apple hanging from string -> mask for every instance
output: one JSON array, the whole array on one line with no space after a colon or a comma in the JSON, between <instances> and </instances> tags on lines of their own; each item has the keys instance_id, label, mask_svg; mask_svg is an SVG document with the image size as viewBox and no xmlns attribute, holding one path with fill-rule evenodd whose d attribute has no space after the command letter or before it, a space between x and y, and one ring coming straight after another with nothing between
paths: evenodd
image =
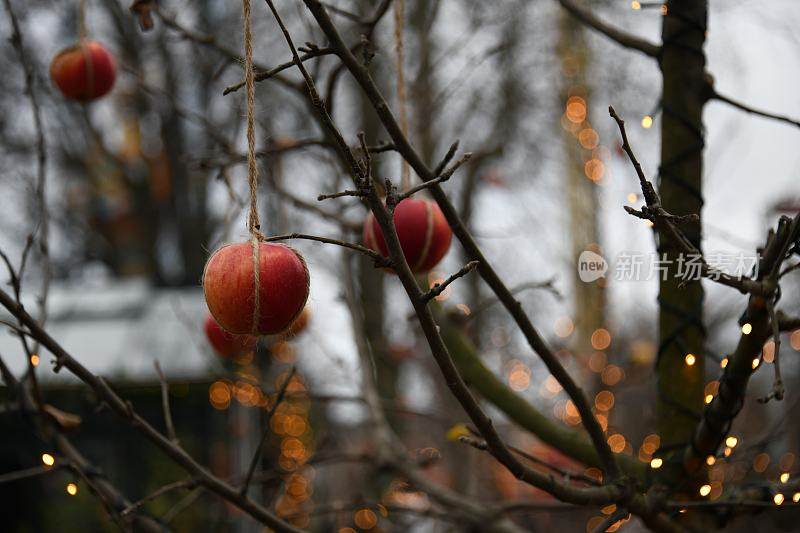
<instances>
[{"instance_id":1,"label":"apple hanging from string","mask_svg":"<svg viewBox=\"0 0 800 533\"><path fill-rule=\"evenodd\" d=\"M414 273L423 273L432 269L446 254L449 249L452 237L452 232L440 208L433 200L406 198L397 204L394 211L393 220L403 253L409 266ZM364 223L363 238L366 246L388 258L388 248L378 222L371 212Z\"/></svg>"},{"instance_id":2,"label":"apple hanging from string","mask_svg":"<svg viewBox=\"0 0 800 533\"><path fill-rule=\"evenodd\" d=\"M206 301L210 312L223 329L233 334L271 335L285 332L302 312L308 298L310 282L307 266L301 255L291 248L283 244L246 242L223 246L210 257L205 266L202 282ZM256 275L256 254L259 267Z\"/></svg>"},{"instance_id":3,"label":"apple hanging from string","mask_svg":"<svg viewBox=\"0 0 800 533\"><path fill-rule=\"evenodd\" d=\"M231 359L243 354L253 349L257 343L258 338L250 334L241 335L233 334L226 331L219 325L212 315L208 314L204 324L204 329L207 339L217 355L226 359Z\"/></svg>"},{"instance_id":4,"label":"apple hanging from string","mask_svg":"<svg viewBox=\"0 0 800 533\"><path fill-rule=\"evenodd\" d=\"M53 81L66 98L85 102L94 100L107 94L113 87L116 75L116 67L114 57L103 45L95 41L84 40L62 50L53 58L50 67L50 74Z\"/></svg>"}]
</instances>

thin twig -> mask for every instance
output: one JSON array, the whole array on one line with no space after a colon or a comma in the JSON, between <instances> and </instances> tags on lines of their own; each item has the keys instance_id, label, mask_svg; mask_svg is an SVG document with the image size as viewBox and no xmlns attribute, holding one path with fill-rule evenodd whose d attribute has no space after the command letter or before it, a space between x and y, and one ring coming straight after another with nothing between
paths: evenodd
<instances>
[{"instance_id":1,"label":"thin twig","mask_svg":"<svg viewBox=\"0 0 800 533\"><path fill-rule=\"evenodd\" d=\"M621 520L624 520L630 513L626 509L622 507L618 507L615 511L608 516L594 528L592 529L592 533L604 533L612 526Z\"/></svg>"},{"instance_id":2,"label":"thin twig","mask_svg":"<svg viewBox=\"0 0 800 533\"><path fill-rule=\"evenodd\" d=\"M240 494L244 495L246 494L256 468L261 459L263 447L268 437L271 432L270 423L272 417L282 402L287 389L296 372L296 367L293 366L286 377L277 394L274 402L270 407L264 421L264 430L259 441L255 452L251 461L246 475L240 489Z\"/></svg>"},{"instance_id":3,"label":"thin twig","mask_svg":"<svg viewBox=\"0 0 800 533\"><path fill-rule=\"evenodd\" d=\"M438 177L432 180L424 182L407 190L398 197L398 202L413 195L422 190L436 186L444 182L449 180L457 169L471 158L472 152L466 153L448 169L440 174Z\"/></svg>"},{"instance_id":4,"label":"thin twig","mask_svg":"<svg viewBox=\"0 0 800 533\"><path fill-rule=\"evenodd\" d=\"M122 510L120 514L124 517L149 502L154 500L167 493L175 490L187 488L188 489L194 488L198 481L191 479L187 480L182 480L167 484L161 487L152 493L137 501L132 503Z\"/></svg>"},{"instance_id":5,"label":"thin twig","mask_svg":"<svg viewBox=\"0 0 800 533\"><path fill-rule=\"evenodd\" d=\"M178 445L179 441L176 435L171 412L169 397L169 387L166 379L158 360L154 360L154 366L159 378L161 390L163 415L168 437L172 442Z\"/></svg>"},{"instance_id":6,"label":"thin twig","mask_svg":"<svg viewBox=\"0 0 800 533\"><path fill-rule=\"evenodd\" d=\"M479 263L478 261L472 261L468 263L457 272L452 275L444 281L440 283L435 283L422 297L423 300L427 302L437 297L452 283L459 278L465 276L477 267Z\"/></svg>"},{"instance_id":7,"label":"thin twig","mask_svg":"<svg viewBox=\"0 0 800 533\"><path fill-rule=\"evenodd\" d=\"M747 113L782 122L796 127L800 127L800 121L797 120L784 115L776 114L756 109L746 105L729 97L722 95L715 91L714 91L711 98L728 104L738 109Z\"/></svg>"},{"instance_id":8,"label":"thin twig","mask_svg":"<svg viewBox=\"0 0 800 533\"><path fill-rule=\"evenodd\" d=\"M11 472L0 474L0 484L12 482L23 479L34 477L56 471L63 467L65 465L59 464L52 466L37 466Z\"/></svg>"},{"instance_id":9,"label":"thin twig","mask_svg":"<svg viewBox=\"0 0 800 533\"><path fill-rule=\"evenodd\" d=\"M697 257L700 263L700 272L701 276L723 285L734 288L741 292L765 296L770 289L759 281L743 276L735 277L722 272L708 264L703 254L690 242L676 225L676 222L689 221L697 221L696 215L689 215L685 217L678 217L665 211L661 205L660 199L653 185L647 178L629 143L624 121L616 112L613 107L609 105L609 113L618 125L622 140L622 148L626 153L637 174L646 204L640 212L628 206L624 206L628 213L641 218L645 218L652 221L658 230L662 233L683 253L691 257Z\"/></svg>"},{"instance_id":10,"label":"thin twig","mask_svg":"<svg viewBox=\"0 0 800 533\"><path fill-rule=\"evenodd\" d=\"M330 199L334 199L348 196L361 198L366 194L362 191L354 190L345 190L336 193L328 194L322 194L318 195L317 200L322 201Z\"/></svg>"},{"instance_id":11,"label":"thin twig","mask_svg":"<svg viewBox=\"0 0 800 533\"><path fill-rule=\"evenodd\" d=\"M375 251L358 244L331 238L299 233L293 233L289 234L267 237L260 239L263 242L270 242L297 239L317 241L322 243L331 244L351 249L357 251L370 257L375 262L376 266L383 268L388 268L392 267L392 262Z\"/></svg>"},{"instance_id":12,"label":"thin twig","mask_svg":"<svg viewBox=\"0 0 800 533\"><path fill-rule=\"evenodd\" d=\"M610 478L616 478L619 472L614 456L606 440L604 432L594 415L586 397L535 328L519 303L510 292L479 248L474 238L463 224L455 208L439 186L432 186L431 193L470 258L480 261L478 271L503 303L522 331L533 350L537 353L574 402L602 462ZM368 70L349 50L321 4L316 0L303 0L345 65L366 95L396 147L423 181L429 181L436 178L402 132L395 117ZM427 317L427 312L423 310L420 318L435 354L446 372L448 354L445 346L441 354L434 321L431 332ZM381 220L380 207L371 205L386 237L387 227L390 233L387 244L394 242L394 233L390 220ZM465 395L460 391L454 390L456 397L471 409L471 394ZM496 451L509 458L502 449L502 442L498 438ZM479 417L486 416L477 408L472 413ZM404 261L398 244L399 261ZM414 291L413 287L409 284L406 291ZM404 285L409 282L403 274Z\"/></svg>"},{"instance_id":13,"label":"thin twig","mask_svg":"<svg viewBox=\"0 0 800 533\"><path fill-rule=\"evenodd\" d=\"M661 53L661 47L643 39L629 34L609 25L601 20L588 9L579 5L573 0L557 0L561 5L578 20L626 48L639 51L653 58L658 58Z\"/></svg>"}]
</instances>

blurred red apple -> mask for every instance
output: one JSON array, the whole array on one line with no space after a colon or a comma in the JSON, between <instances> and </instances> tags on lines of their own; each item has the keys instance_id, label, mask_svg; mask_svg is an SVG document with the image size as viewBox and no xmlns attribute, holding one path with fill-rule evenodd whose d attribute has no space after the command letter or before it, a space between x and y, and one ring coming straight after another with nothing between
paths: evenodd
<instances>
[{"instance_id":1,"label":"blurred red apple","mask_svg":"<svg viewBox=\"0 0 800 533\"><path fill-rule=\"evenodd\" d=\"M235 335L224 330L211 315L208 315L205 321L204 328L207 338L214 350L220 357L227 358L233 358L254 348L257 342L257 337L250 335Z\"/></svg>"},{"instance_id":2,"label":"blurred red apple","mask_svg":"<svg viewBox=\"0 0 800 533\"><path fill-rule=\"evenodd\" d=\"M100 43L93 41L84 41L60 51L51 62L50 71L51 78L65 96L70 99L82 101L91 101L108 93L114 85L116 68L114 58Z\"/></svg>"},{"instance_id":3,"label":"blurred red apple","mask_svg":"<svg viewBox=\"0 0 800 533\"><path fill-rule=\"evenodd\" d=\"M256 292L254 269L254 246L249 242L223 246L212 255L206 264L203 276L203 285L206 301L211 314L226 331L237 334L270 335L285 331L302 311L309 294L309 274L304 260L297 252L285 245L272 243L258 243L259 265L259 288Z\"/></svg>"},{"instance_id":4,"label":"blurred red apple","mask_svg":"<svg viewBox=\"0 0 800 533\"><path fill-rule=\"evenodd\" d=\"M433 268L446 254L451 242L452 232L438 205L431 200L407 198L401 201L395 208L393 218L399 241L406 260L413 272L417 273L426 272ZM377 221L371 212L364 223L363 237L366 246L387 258L389 254L383 234Z\"/></svg>"}]
</instances>

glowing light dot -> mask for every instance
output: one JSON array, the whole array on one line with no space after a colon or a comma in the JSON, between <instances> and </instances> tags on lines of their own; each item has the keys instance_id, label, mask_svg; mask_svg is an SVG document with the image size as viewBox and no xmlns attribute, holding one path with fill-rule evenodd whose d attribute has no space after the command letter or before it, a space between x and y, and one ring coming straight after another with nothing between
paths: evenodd
<instances>
[{"instance_id":1,"label":"glowing light dot","mask_svg":"<svg viewBox=\"0 0 800 533\"><path fill-rule=\"evenodd\" d=\"M734 448L738 443L738 438L734 436L730 436L726 438L725 442L727 447Z\"/></svg>"},{"instance_id":2,"label":"glowing light dot","mask_svg":"<svg viewBox=\"0 0 800 533\"><path fill-rule=\"evenodd\" d=\"M630 193L627 195L627 199L629 203L635 203L638 199L638 195L635 193Z\"/></svg>"},{"instance_id":3,"label":"glowing light dot","mask_svg":"<svg viewBox=\"0 0 800 533\"><path fill-rule=\"evenodd\" d=\"M711 491L711 487L709 484L705 484L701 486L699 490L699 494L704 497L709 495Z\"/></svg>"},{"instance_id":4,"label":"glowing light dot","mask_svg":"<svg viewBox=\"0 0 800 533\"><path fill-rule=\"evenodd\" d=\"M785 472L780 475L780 479L781 483L787 483L790 477L790 474L787 472Z\"/></svg>"},{"instance_id":5,"label":"glowing light dot","mask_svg":"<svg viewBox=\"0 0 800 533\"><path fill-rule=\"evenodd\" d=\"M773 498L774 503L779 506L780 505L784 502L784 495L780 493L777 493Z\"/></svg>"},{"instance_id":6,"label":"glowing light dot","mask_svg":"<svg viewBox=\"0 0 800 533\"><path fill-rule=\"evenodd\" d=\"M742 326L741 330L744 335L749 335L752 331L752 326L750 323L746 323Z\"/></svg>"},{"instance_id":7,"label":"glowing light dot","mask_svg":"<svg viewBox=\"0 0 800 533\"><path fill-rule=\"evenodd\" d=\"M32 366L37 367L40 361L40 360L39 356L35 354L32 354L30 357L30 361Z\"/></svg>"},{"instance_id":8,"label":"glowing light dot","mask_svg":"<svg viewBox=\"0 0 800 533\"><path fill-rule=\"evenodd\" d=\"M78 492L78 488L76 484L74 483L68 483L66 487L66 492L71 496L75 496Z\"/></svg>"},{"instance_id":9,"label":"glowing light dot","mask_svg":"<svg viewBox=\"0 0 800 533\"><path fill-rule=\"evenodd\" d=\"M706 404L710 404L713 400L713 395L709 394L705 396L705 402Z\"/></svg>"},{"instance_id":10,"label":"glowing light dot","mask_svg":"<svg viewBox=\"0 0 800 533\"><path fill-rule=\"evenodd\" d=\"M53 466L55 462L55 458L50 454L46 453L42 453L41 459L44 465L49 466Z\"/></svg>"},{"instance_id":11,"label":"glowing light dot","mask_svg":"<svg viewBox=\"0 0 800 533\"><path fill-rule=\"evenodd\" d=\"M652 127L653 123L653 119L650 115L646 115L641 119L641 124L643 128L648 129Z\"/></svg>"},{"instance_id":12,"label":"glowing light dot","mask_svg":"<svg viewBox=\"0 0 800 533\"><path fill-rule=\"evenodd\" d=\"M634 10L640 10L641 8L641 3L638 1L637 0L633 0L631 3L631 8Z\"/></svg>"},{"instance_id":13,"label":"glowing light dot","mask_svg":"<svg viewBox=\"0 0 800 533\"><path fill-rule=\"evenodd\" d=\"M706 464L710 466L714 465L716 461L716 459L713 455L709 455L706 459Z\"/></svg>"},{"instance_id":14,"label":"glowing light dot","mask_svg":"<svg viewBox=\"0 0 800 533\"><path fill-rule=\"evenodd\" d=\"M696 361L696 356L690 353L685 356L685 363L689 366L693 366Z\"/></svg>"},{"instance_id":15,"label":"glowing light dot","mask_svg":"<svg viewBox=\"0 0 800 533\"><path fill-rule=\"evenodd\" d=\"M733 450L729 447L726 447L724 451L724 455L725 457L729 457L731 455L732 451Z\"/></svg>"},{"instance_id":16,"label":"glowing light dot","mask_svg":"<svg viewBox=\"0 0 800 533\"><path fill-rule=\"evenodd\" d=\"M792 498L793 502L797 503L800 502L800 492L797 492L793 494Z\"/></svg>"},{"instance_id":17,"label":"glowing light dot","mask_svg":"<svg viewBox=\"0 0 800 533\"><path fill-rule=\"evenodd\" d=\"M728 362L728 358L726 357L721 360L720 365L723 369L727 366Z\"/></svg>"},{"instance_id":18,"label":"glowing light dot","mask_svg":"<svg viewBox=\"0 0 800 533\"><path fill-rule=\"evenodd\" d=\"M663 464L663 460L660 458L655 458L651 460L650 464L651 468L656 469L660 468Z\"/></svg>"},{"instance_id":19,"label":"glowing light dot","mask_svg":"<svg viewBox=\"0 0 800 533\"><path fill-rule=\"evenodd\" d=\"M760 363L760 361L758 358L754 358L752 362L752 368L754 369L758 367Z\"/></svg>"}]
</instances>

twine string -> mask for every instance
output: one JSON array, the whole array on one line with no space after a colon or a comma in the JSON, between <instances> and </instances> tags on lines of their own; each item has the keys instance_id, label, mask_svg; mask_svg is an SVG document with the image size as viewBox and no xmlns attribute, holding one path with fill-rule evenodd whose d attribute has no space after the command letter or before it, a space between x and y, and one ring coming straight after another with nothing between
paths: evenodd
<instances>
[{"instance_id":1,"label":"twine string","mask_svg":"<svg viewBox=\"0 0 800 533\"><path fill-rule=\"evenodd\" d=\"M78 44L83 56L85 65L87 82L84 96L87 100L92 98L94 91L94 68L91 51L88 46L88 34L86 20L86 0L79 0L78 5Z\"/></svg>"},{"instance_id":2,"label":"twine string","mask_svg":"<svg viewBox=\"0 0 800 533\"><path fill-rule=\"evenodd\" d=\"M78 5L78 32L79 40L82 44L86 40L87 36L86 15L86 4L85 0L79 0Z\"/></svg>"},{"instance_id":3,"label":"twine string","mask_svg":"<svg viewBox=\"0 0 800 533\"><path fill-rule=\"evenodd\" d=\"M408 121L406 109L406 94L404 74L404 55L403 34L404 22L405 0L396 0L393 4L394 24L394 34L396 58L397 84L396 88L399 111L399 119L401 132L406 138L408 135ZM410 169L406 160L401 155L401 188L403 192L407 191L410 187Z\"/></svg>"},{"instance_id":4,"label":"twine string","mask_svg":"<svg viewBox=\"0 0 800 533\"><path fill-rule=\"evenodd\" d=\"M257 335L261 319L260 312L260 240L265 237L260 230L260 223L257 206L258 172L255 154L255 122L254 118L255 110L252 32L251 27L251 9L250 0L243 0L245 77L246 97L247 145L247 165L250 202L248 220L248 230L251 237L253 264L254 292L254 299L252 325L252 333Z\"/></svg>"}]
</instances>

